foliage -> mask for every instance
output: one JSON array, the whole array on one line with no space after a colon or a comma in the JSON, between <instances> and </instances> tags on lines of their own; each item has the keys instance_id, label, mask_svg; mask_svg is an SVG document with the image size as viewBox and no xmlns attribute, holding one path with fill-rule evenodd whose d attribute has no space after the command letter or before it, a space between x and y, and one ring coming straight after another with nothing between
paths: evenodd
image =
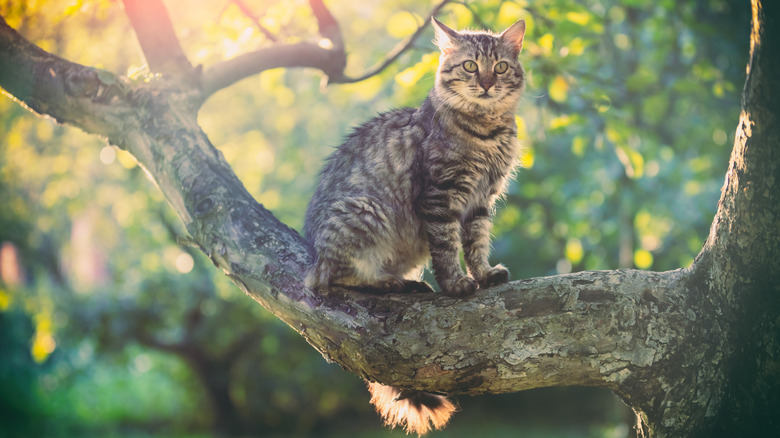
<instances>
[{"instance_id":1,"label":"foliage","mask_svg":"<svg viewBox=\"0 0 780 438\"><path fill-rule=\"evenodd\" d=\"M307 433L327 431L327 422L371 415L359 381L325 363L297 336L206 265L205 258L175 244L181 230L156 189L146 182L132 157L78 131L36 118L4 97L0 101L0 241L5 249L0 255L0 413L13 413L11 435L104 430L127 426L153 431L201 430L218 422L217 392L227 390L234 418L247 430ZM438 18L455 27L503 28L522 16L529 24L522 57L529 83L517 117L525 153L517 179L496 215L494 260L507 264L516 278L592 269L624 267L664 270L687 266L701 247L713 215L728 156L747 55L749 12L744 2L722 0L676 1L612 0L491 0L450 3ZM351 127L374 114L401 105L418 106L432 85L437 61L428 33L384 72L359 83L324 87L316 71L272 70L240 82L210 98L198 119L252 194L284 222L299 229L323 159ZM26 37L47 50L80 63L143 79L145 70L129 35L132 30L115 1L51 1L43 2L0 2L0 14ZM189 2L178 0L167 3L184 49L193 63L206 65L272 43L238 2ZM379 62L397 42L415 30L432 5L408 0L328 3L341 24L349 54L347 72L357 75ZM305 1L261 1L249 5L261 26L282 42L312 38L317 27ZM234 358L230 352L232 344L241 347ZM43 414L50 422L32 421ZM206 381L209 374L223 383Z\"/></svg>"},{"instance_id":2,"label":"foliage","mask_svg":"<svg viewBox=\"0 0 780 438\"><path fill-rule=\"evenodd\" d=\"M27 341L33 336L32 324L29 317L22 312L8 309L4 309L0 316L0 354L4 358L0 363L0 414L0 424L4 425L5 433L13 436L23 433L34 433L39 432L35 421L36 417L42 414L40 406L40 395L36 382L41 370L37 367L28 351Z\"/></svg>"}]
</instances>

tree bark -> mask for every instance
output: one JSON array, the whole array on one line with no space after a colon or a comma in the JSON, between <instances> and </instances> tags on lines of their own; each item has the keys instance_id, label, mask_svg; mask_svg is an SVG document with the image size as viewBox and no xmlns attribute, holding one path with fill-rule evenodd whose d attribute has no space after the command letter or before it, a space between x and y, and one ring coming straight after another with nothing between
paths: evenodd
<instances>
[{"instance_id":1,"label":"tree bark","mask_svg":"<svg viewBox=\"0 0 780 438\"><path fill-rule=\"evenodd\" d=\"M752 26L747 79L743 91L742 109L730 162L718 207L708 239L693 266L692 279L703 300L709 301L713 314L725 336L719 356L722 385L709 396L718 401L708 419L710 424L695 436L776 436L780 431L780 418L776 415L780 399L780 216L778 148L780 144L780 82L780 5L777 1L754 1L752 5Z\"/></svg>"},{"instance_id":2,"label":"tree bark","mask_svg":"<svg viewBox=\"0 0 780 438\"><path fill-rule=\"evenodd\" d=\"M625 270L588 272L523 280L481 291L469 299L454 299L438 294L374 296L336 289L321 295L305 288L303 278L313 251L296 232L280 222L250 195L196 123L196 112L205 95L189 82L164 77L141 84L62 60L31 45L0 21L0 85L33 110L107 138L109 142L132 153L162 191L190 234L180 241L199 247L245 292L300 333L329 360L362 377L401 387L472 394L510 392L539 387L581 385L609 387L643 416L642 432L657 437L712 436L749 436L742 431L780 431L774 415L780 392L780 289L780 228L778 222L778 102L779 8L775 2L754 1L750 69L744 92L743 110L721 200L707 243L691 267L667 272Z\"/></svg>"}]
</instances>

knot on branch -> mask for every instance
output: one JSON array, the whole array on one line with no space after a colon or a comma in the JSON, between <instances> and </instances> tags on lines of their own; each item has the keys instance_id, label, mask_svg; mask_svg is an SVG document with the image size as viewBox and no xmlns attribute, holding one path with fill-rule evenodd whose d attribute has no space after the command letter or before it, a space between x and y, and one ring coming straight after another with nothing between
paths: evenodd
<instances>
[{"instance_id":1,"label":"knot on branch","mask_svg":"<svg viewBox=\"0 0 780 438\"><path fill-rule=\"evenodd\" d=\"M84 97L92 99L96 96L100 87L100 81L96 72L90 69L75 69L65 72L63 83L66 93L72 97ZM53 68L49 68L48 73L53 77L58 76Z\"/></svg>"}]
</instances>

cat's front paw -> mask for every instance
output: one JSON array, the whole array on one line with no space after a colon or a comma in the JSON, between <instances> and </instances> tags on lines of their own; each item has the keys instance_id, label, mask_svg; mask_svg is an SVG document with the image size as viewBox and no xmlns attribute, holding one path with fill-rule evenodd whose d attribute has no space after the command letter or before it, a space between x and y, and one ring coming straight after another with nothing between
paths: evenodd
<instances>
[{"instance_id":1,"label":"cat's front paw","mask_svg":"<svg viewBox=\"0 0 780 438\"><path fill-rule=\"evenodd\" d=\"M443 291L447 296L459 297L463 297L471 295L475 293L478 287L477 281L472 278L467 276L463 276L456 281L446 286L441 287Z\"/></svg>"},{"instance_id":2,"label":"cat's front paw","mask_svg":"<svg viewBox=\"0 0 780 438\"><path fill-rule=\"evenodd\" d=\"M484 278L479 281L480 288L485 288L509 282L509 277L510 275L508 269L502 265L499 264L489 270L484 277Z\"/></svg>"}]
</instances>

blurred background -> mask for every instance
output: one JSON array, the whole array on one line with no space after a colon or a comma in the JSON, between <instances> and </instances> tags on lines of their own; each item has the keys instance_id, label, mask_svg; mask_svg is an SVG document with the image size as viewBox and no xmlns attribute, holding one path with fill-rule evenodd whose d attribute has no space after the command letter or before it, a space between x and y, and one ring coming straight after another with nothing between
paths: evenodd
<instances>
[{"instance_id":1,"label":"blurred background","mask_svg":"<svg viewBox=\"0 0 780 438\"><path fill-rule=\"evenodd\" d=\"M0 437L403 436L383 429L360 379L327 362L299 336L235 287L199 253L175 244L183 229L162 197L127 153L108 146L100 139L32 115L7 96L0 96ZM488 28L499 31L522 17L529 23L521 58L527 70L528 87L516 117L524 150L521 169L496 217L493 261L507 264L515 279L595 269L629 268L669 270L688 266L703 245L714 213L733 140L748 53L750 7L746 0L489 0L449 2L438 17L453 28ZM384 72L356 84L322 87L320 72L309 70L270 70L215 94L200 111L200 123L253 195L284 222L299 230L323 160L353 126L394 107L419 105L432 85L438 60L430 30ZM589 388L551 388L504 395L457 398L462 410L438 437L627 437L632 420L630 411L608 391ZM0 0L0 13L9 24L40 47L73 61L140 78L146 71L120 3L110 0ZM181 41L193 64L209 65L265 45L316 39L316 22L304 0L165 0ZM435 3L416 0L331 0L326 3L340 23L349 55L347 73L356 77L384 59L388 51L416 30Z\"/></svg>"}]
</instances>

